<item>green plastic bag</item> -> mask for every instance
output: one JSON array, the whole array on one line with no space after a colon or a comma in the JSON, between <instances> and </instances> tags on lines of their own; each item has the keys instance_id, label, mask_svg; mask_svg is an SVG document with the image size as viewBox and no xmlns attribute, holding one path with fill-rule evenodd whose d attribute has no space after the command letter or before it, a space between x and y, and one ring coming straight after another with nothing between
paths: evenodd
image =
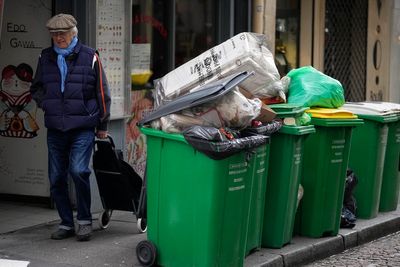
<instances>
[{"instance_id":1,"label":"green plastic bag","mask_svg":"<svg viewBox=\"0 0 400 267\"><path fill-rule=\"evenodd\" d=\"M339 81L321 72L310 66L306 66L292 70L286 75L290 78L290 82L288 90L288 103L300 105L306 107L315 107L336 108L341 106L345 103L343 87Z\"/></svg>"}]
</instances>

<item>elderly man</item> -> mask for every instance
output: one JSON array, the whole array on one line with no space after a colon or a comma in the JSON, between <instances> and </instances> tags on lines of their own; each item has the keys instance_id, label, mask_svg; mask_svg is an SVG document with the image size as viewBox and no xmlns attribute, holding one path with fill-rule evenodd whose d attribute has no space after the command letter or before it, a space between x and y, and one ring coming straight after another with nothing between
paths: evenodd
<instances>
[{"instance_id":1,"label":"elderly man","mask_svg":"<svg viewBox=\"0 0 400 267\"><path fill-rule=\"evenodd\" d=\"M39 58L36 72L30 91L37 104L44 112L45 125L47 129L48 161L49 175L51 196L54 201L61 220L58 230L51 235L52 239L60 240L76 235L79 241L85 241L90 239L92 231L91 200L89 176L91 172L89 165L94 143L95 136L102 138L107 138L107 127L110 115L110 96L106 76L95 50L82 44L78 38L77 22L74 17L68 14L58 14L50 19L46 24L53 42L53 46L43 50ZM68 188L68 173L72 178L76 189L77 209L77 222L78 228L75 232L72 208L70 202Z\"/></svg>"}]
</instances>

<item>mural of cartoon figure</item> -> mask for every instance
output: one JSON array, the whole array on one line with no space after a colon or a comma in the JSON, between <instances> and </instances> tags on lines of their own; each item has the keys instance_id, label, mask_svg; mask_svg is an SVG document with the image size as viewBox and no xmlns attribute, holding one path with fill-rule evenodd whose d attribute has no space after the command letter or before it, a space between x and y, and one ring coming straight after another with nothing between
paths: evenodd
<instances>
[{"instance_id":1,"label":"mural of cartoon figure","mask_svg":"<svg viewBox=\"0 0 400 267\"><path fill-rule=\"evenodd\" d=\"M25 63L22 63L17 66L9 65L3 68L0 86L0 136L20 138L32 138L36 136L39 128L36 119L36 112L37 108L35 103L32 99L29 89L32 81L33 71L29 65Z\"/></svg>"}]
</instances>

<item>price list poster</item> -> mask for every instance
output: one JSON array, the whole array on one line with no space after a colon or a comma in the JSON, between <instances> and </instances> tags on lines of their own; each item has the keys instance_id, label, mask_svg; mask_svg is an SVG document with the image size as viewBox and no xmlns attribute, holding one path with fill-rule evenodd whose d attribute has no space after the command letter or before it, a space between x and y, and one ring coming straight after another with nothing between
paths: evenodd
<instances>
[{"instance_id":1,"label":"price list poster","mask_svg":"<svg viewBox=\"0 0 400 267\"><path fill-rule=\"evenodd\" d=\"M124 115L125 96L124 92L125 84L125 59L125 41L124 37L125 25L124 26L125 18L124 0L99 0L97 8L97 46L108 81L110 89L112 102L111 105L111 117L113 118L120 117Z\"/></svg>"}]
</instances>

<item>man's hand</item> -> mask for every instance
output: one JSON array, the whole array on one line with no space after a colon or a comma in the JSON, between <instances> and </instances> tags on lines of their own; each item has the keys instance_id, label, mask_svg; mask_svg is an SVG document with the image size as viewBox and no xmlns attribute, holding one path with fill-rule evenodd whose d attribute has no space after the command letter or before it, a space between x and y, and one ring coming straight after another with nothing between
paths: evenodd
<instances>
[{"instance_id":1,"label":"man's hand","mask_svg":"<svg viewBox=\"0 0 400 267\"><path fill-rule=\"evenodd\" d=\"M108 131L101 130L97 130L96 135L96 137L100 139L104 139L107 138L108 134Z\"/></svg>"}]
</instances>

